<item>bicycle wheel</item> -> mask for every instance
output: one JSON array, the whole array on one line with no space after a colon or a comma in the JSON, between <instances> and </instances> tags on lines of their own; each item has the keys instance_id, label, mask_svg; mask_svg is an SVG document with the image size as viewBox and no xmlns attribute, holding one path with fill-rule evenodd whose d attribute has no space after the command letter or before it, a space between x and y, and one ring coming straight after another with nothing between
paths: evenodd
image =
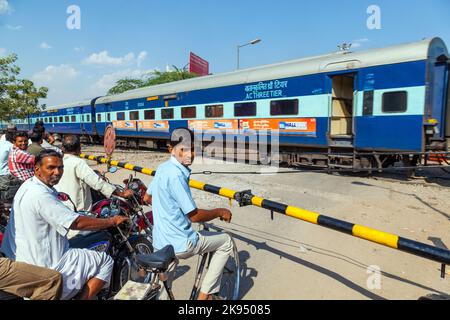
<instances>
[{"instance_id":1,"label":"bicycle wheel","mask_svg":"<svg viewBox=\"0 0 450 320\"><path fill-rule=\"evenodd\" d=\"M221 287L219 294L220 297L226 300L239 300L240 280L240 274L241 270L240 267L239 252L233 239L233 251L225 266L222 274Z\"/></svg>"}]
</instances>

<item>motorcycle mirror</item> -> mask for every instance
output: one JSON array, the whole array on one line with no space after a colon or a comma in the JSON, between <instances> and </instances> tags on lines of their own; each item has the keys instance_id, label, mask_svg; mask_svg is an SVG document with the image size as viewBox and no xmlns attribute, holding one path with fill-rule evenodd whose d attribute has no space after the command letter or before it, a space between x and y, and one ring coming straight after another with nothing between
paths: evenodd
<instances>
[{"instance_id":1,"label":"motorcycle mirror","mask_svg":"<svg viewBox=\"0 0 450 320\"><path fill-rule=\"evenodd\" d=\"M109 173L113 173L112 174L117 172L118 170L118 168L116 167L110 167L108 171Z\"/></svg>"},{"instance_id":2,"label":"motorcycle mirror","mask_svg":"<svg viewBox=\"0 0 450 320\"><path fill-rule=\"evenodd\" d=\"M59 192L57 196L58 200L65 202L65 201L69 201L70 199L69 195L65 193L61 192Z\"/></svg>"}]
</instances>

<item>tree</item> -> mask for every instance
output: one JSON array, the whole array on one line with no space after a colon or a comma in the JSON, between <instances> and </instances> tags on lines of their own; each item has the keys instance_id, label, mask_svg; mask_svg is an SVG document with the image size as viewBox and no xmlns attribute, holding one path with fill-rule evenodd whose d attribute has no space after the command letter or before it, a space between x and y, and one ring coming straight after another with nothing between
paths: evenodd
<instances>
[{"instance_id":1,"label":"tree","mask_svg":"<svg viewBox=\"0 0 450 320\"><path fill-rule=\"evenodd\" d=\"M5 57L0 57L0 120L8 120L12 118L18 118L23 119L31 114L39 112L45 109L46 105L39 105L39 100L47 97L48 88L44 87L36 88L32 81L24 79L19 79L20 69L15 63L17 60L17 54L12 54Z\"/></svg>"},{"instance_id":2,"label":"tree","mask_svg":"<svg viewBox=\"0 0 450 320\"><path fill-rule=\"evenodd\" d=\"M108 95L118 94L130 90L150 86L173 82L193 78L198 77L198 75L190 72L185 67L181 69L173 65L174 71L161 72L156 70L153 72L145 75L139 79L128 78L122 79L117 81L115 86L108 91Z\"/></svg>"}]
</instances>

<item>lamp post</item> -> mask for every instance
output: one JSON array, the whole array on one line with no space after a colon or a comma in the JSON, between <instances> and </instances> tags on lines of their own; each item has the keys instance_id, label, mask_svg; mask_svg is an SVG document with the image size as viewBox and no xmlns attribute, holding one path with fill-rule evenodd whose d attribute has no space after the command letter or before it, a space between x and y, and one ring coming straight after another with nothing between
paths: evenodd
<instances>
[{"instance_id":1,"label":"lamp post","mask_svg":"<svg viewBox=\"0 0 450 320\"><path fill-rule=\"evenodd\" d=\"M258 43L261 42L261 39L258 38L252 41L242 45L238 45L237 48L237 68L239 71L240 65L240 48L250 45L253 45Z\"/></svg>"}]
</instances>

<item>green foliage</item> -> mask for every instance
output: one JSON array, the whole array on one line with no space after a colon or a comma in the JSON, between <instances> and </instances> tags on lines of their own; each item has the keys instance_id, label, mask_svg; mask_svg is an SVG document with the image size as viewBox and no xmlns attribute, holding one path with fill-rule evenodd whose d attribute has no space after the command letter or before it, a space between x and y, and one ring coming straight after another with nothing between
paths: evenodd
<instances>
[{"instance_id":1,"label":"green foliage","mask_svg":"<svg viewBox=\"0 0 450 320\"><path fill-rule=\"evenodd\" d=\"M39 100L47 97L48 88L43 87L39 88L35 87L32 81L18 78L21 69L15 64L17 60L17 54L12 54L5 57L0 57L0 120L8 120L12 118L17 118L24 119L29 115L44 110L46 105L39 105Z\"/></svg>"},{"instance_id":2,"label":"green foliage","mask_svg":"<svg viewBox=\"0 0 450 320\"><path fill-rule=\"evenodd\" d=\"M140 79L127 78L118 80L115 86L108 91L108 95L119 94L129 90L150 86L173 82L193 78L198 77L198 74L190 73L186 68L180 69L173 65L175 71L163 72L159 71L155 71L144 76Z\"/></svg>"}]
</instances>

